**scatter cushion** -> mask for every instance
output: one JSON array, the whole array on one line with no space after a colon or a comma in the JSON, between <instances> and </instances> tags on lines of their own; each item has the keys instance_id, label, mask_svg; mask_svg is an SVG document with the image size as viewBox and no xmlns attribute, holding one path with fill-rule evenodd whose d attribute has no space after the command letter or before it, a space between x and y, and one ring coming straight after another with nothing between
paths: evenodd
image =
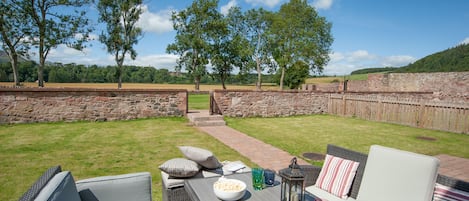
<instances>
[{"instance_id":1,"label":"scatter cushion","mask_svg":"<svg viewBox=\"0 0 469 201\"><path fill-rule=\"evenodd\" d=\"M359 163L354 161L348 160L330 155L326 155L325 161L317 180L315 186L332 194L342 199L346 199L350 190L351 185L355 176Z\"/></svg>"},{"instance_id":2,"label":"scatter cushion","mask_svg":"<svg viewBox=\"0 0 469 201\"><path fill-rule=\"evenodd\" d=\"M196 162L183 158L175 158L167 161L161 165L159 167L160 170L175 178L184 178L191 177L195 175L200 171L200 167Z\"/></svg>"},{"instance_id":3,"label":"scatter cushion","mask_svg":"<svg viewBox=\"0 0 469 201\"><path fill-rule=\"evenodd\" d=\"M179 148L180 150L187 159L197 162L200 165L208 169L215 169L221 167L222 165L218 160L213 154L211 151L204 149L196 147L188 146L180 146Z\"/></svg>"},{"instance_id":4,"label":"scatter cushion","mask_svg":"<svg viewBox=\"0 0 469 201\"><path fill-rule=\"evenodd\" d=\"M433 201L465 201L469 200L469 192L465 192L457 189L442 185L443 184L436 183L435 188L433 199Z\"/></svg>"}]
</instances>

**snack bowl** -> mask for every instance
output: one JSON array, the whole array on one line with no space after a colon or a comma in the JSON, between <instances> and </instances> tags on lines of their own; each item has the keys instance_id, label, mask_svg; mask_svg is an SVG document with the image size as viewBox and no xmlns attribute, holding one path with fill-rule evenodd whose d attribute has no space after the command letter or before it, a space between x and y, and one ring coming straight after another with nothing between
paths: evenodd
<instances>
[{"instance_id":1,"label":"snack bowl","mask_svg":"<svg viewBox=\"0 0 469 201\"><path fill-rule=\"evenodd\" d=\"M227 179L223 177L220 178L220 179L213 184L213 189L215 194L219 199L227 201L233 201L241 199L244 195L246 190L246 184L242 181L235 179Z\"/></svg>"}]
</instances>

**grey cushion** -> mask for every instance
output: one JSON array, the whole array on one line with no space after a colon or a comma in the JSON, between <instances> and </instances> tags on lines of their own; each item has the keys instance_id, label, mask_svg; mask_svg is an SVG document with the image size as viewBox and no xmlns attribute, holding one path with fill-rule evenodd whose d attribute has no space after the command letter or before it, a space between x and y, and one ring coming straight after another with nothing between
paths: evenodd
<instances>
[{"instance_id":1,"label":"grey cushion","mask_svg":"<svg viewBox=\"0 0 469 201\"><path fill-rule=\"evenodd\" d=\"M83 201L92 201L96 200L103 201L152 201L151 182L151 174L148 172L141 172L139 173L135 173L111 176L96 177L94 178L77 181L76 184L78 190Z\"/></svg>"},{"instance_id":2,"label":"grey cushion","mask_svg":"<svg viewBox=\"0 0 469 201\"><path fill-rule=\"evenodd\" d=\"M53 177L41 191L35 199L35 201L65 201L63 200L72 201L81 201L73 178L69 171L65 171L57 174Z\"/></svg>"},{"instance_id":3,"label":"grey cushion","mask_svg":"<svg viewBox=\"0 0 469 201\"><path fill-rule=\"evenodd\" d=\"M200 166L195 162L187 159L181 158L175 158L167 161L161 165L159 167L160 170L175 178L182 178L191 177L197 174L200 170Z\"/></svg>"},{"instance_id":4,"label":"grey cushion","mask_svg":"<svg viewBox=\"0 0 469 201\"><path fill-rule=\"evenodd\" d=\"M187 159L191 160L196 162L202 166L209 169L215 169L221 167L222 165L218 160L213 154L211 151L204 149L196 147L188 146L180 146L179 148L180 150Z\"/></svg>"}]
</instances>

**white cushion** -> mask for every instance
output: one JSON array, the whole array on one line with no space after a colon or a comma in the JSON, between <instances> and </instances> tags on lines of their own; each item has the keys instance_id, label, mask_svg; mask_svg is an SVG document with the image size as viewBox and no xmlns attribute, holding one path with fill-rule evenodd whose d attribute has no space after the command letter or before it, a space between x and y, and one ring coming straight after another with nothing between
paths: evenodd
<instances>
[{"instance_id":1,"label":"white cushion","mask_svg":"<svg viewBox=\"0 0 469 201\"><path fill-rule=\"evenodd\" d=\"M308 186L310 187L306 187L305 190L306 191L311 194L312 194L322 200L331 201L354 201L356 200L351 197L347 197L346 199L342 199L329 193L329 192L323 190L315 186ZM312 199L306 199L309 200L314 200Z\"/></svg>"},{"instance_id":2,"label":"white cushion","mask_svg":"<svg viewBox=\"0 0 469 201\"><path fill-rule=\"evenodd\" d=\"M348 196L349 191L356 173L359 163L354 161L348 160L330 155L326 155L325 161L323 166L317 179L315 186L345 200Z\"/></svg>"},{"instance_id":3,"label":"white cushion","mask_svg":"<svg viewBox=\"0 0 469 201\"><path fill-rule=\"evenodd\" d=\"M371 146L359 192L357 198L360 201L413 201L428 201L432 199L433 191L435 184L439 162L437 158L396 149L376 145Z\"/></svg>"}]
</instances>

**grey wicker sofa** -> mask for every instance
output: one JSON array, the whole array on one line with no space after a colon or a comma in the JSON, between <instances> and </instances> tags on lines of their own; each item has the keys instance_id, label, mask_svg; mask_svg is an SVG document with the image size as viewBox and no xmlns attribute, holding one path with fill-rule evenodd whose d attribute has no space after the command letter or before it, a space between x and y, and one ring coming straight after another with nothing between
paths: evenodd
<instances>
[{"instance_id":1,"label":"grey wicker sofa","mask_svg":"<svg viewBox=\"0 0 469 201\"><path fill-rule=\"evenodd\" d=\"M61 166L55 166L48 169L23 195L18 201L30 201L34 200L39 201L61 201L65 200L70 201L126 201L130 200L137 201L152 201L151 176L149 172L144 172L110 176L99 177L82 180L75 182L70 171L62 171Z\"/></svg>"},{"instance_id":2,"label":"grey wicker sofa","mask_svg":"<svg viewBox=\"0 0 469 201\"><path fill-rule=\"evenodd\" d=\"M355 200L358 195L362 181L368 157L366 154L358 152L341 147L334 145L329 144L327 147L327 154L358 162L360 163L358 168L349 193L349 197ZM464 181L453 178L443 175L438 174L436 179L436 183L466 192L469 192L469 183ZM304 165L306 166L302 166L303 171L306 175L306 186L310 186L315 184L321 170L321 167L308 165Z\"/></svg>"}]
</instances>

